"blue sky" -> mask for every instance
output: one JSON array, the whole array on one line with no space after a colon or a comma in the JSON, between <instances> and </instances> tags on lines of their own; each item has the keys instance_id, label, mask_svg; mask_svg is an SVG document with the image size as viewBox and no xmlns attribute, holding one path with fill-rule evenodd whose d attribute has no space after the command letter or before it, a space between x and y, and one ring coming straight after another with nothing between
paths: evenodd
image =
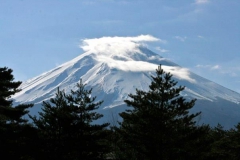
<instances>
[{"instance_id":1,"label":"blue sky","mask_svg":"<svg viewBox=\"0 0 240 160\"><path fill-rule=\"evenodd\" d=\"M105 36L135 36L148 34L165 41L167 43L149 43L148 47L152 50L180 65L189 69L199 75L222 85L235 91L240 92L240 6L240 0L134 0L27 0L0 0L0 66L6 66L14 69L14 74L17 80L24 81L51 69L62 63L74 58L83 52L79 47L82 39L97 38Z\"/></svg>"}]
</instances>

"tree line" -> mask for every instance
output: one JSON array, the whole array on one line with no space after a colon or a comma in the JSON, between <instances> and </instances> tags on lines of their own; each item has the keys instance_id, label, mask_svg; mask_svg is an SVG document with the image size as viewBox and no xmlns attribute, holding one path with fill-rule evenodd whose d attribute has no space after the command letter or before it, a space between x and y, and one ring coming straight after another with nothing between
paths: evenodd
<instances>
[{"instance_id":1,"label":"tree line","mask_svg":"<svg viewBox=\"0 0 240 160\"><path fill-rule=\"evenodd\" d=\"M29 109L35 104L20 104L14 107L11 96L20 91L19 87L22 82L14 81L13 70L6 67L0 68L0 153L1 159L30 160L98 160L108 159L131 160L184 160L188 159L203 160L213 159L224 160L240 160L240 123L233 128L228 130L224 129L220 124L215 127L211 127L207 124L196 125L196 118L202 113L190 113L189 111L195 104L195 99L188 101L179 94L184 90L184 86L178 86L176 81L172 79L172 75L164 71L160 65L156 70L155 76L151 76L152 80L148 91L136 89L136 94L129 93L130 99L125 100L128 109L118 115L123 119L113 125L106 123L98 124L97 120L104 116L98 113L97 109L102 105L103 101L96 101L96 97L92 97L92 89L86 89L86 85L81 81L76 84L77 89L68 94L63 90L57 89L55 96L48 101L43 101L41 110L37 116L29 114Z\"/></svg>"}]
</instances>

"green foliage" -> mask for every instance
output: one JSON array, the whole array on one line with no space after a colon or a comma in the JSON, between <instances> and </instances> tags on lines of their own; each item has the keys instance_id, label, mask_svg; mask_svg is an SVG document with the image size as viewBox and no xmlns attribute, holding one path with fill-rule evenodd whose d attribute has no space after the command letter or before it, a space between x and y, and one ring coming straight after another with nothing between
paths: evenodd
<instances>
[{"instance_id":1,"label":"green foliage","mask_svg":"<svg viewBox=\"0 0 240 160\"><path fill-rule=\"evenodd\" d=\"M12 74L12 69L6 68L8 67L0 68L0 153L1 157L7 157L10 159L20 159L26 155L30 152L29 148L31 139L33 136L27 133L34 133L34 130L24 117L29 111L27 109L33 106L32 104L21 104L17 106L13 107L12 105L13 101L9 98L13 95L21 90L17 88L20 86L21 82L17 81L17 82L14 81L14 77Z\"/></svg>"},{"instance_id":2,"label":"green foliage","mask_svg":"<svg viewBox=\"0 0 240 160\"><path fill-rule=\"evenodd\" d=\"M0 68L0 105L3 106L11 106L12 104L12 100L9 100L10 97L21 90L17 89L20 86L21 82L14 82L14 76L12 74L12 69L6 68L8 67L2 67L4 68Z\"/></svg>"},{"instance_id":3,"label":"green foliage","mask_svg":"<svg viewBox=\"0 0 240 160\"><path fill-rule=\"evenodd\" d=\"M38 129L40 134L40 139L44 142L42 147L42 154L44 159L88 159L103 159L104 155L108 150L105 140L107 135L106 128L109 124L106 123L102 124L93 124L94 121L102 117L102 115L93 111L98 109L102 102L95 102L96 97L91 98L92 89L88 90L85 89L85 85L80 80L80 83L77 83L77 90L75 91L72 90L70 95L65 95L64 91L58 90L55 98L51 98L49 102L43 102L43 107L42 112L39 113L39 118L35 117L31 117Z\"/></svg>"},{"instance_id":4,"label":"green foliage","mask_svg":"<svg viewBox=\"0 0 240 160\"><path fill-rule=\"evenodd\" d=\"M186 101L180 94L184 87L178 86L176 81L172 79L172 74L164 72L160 65L156 71L156 76L152 76L152 81L147 92L142 90L136 89L136 94L129 94L130 99L124 101L130 108L124 112L119 113L123 120L118 126L113 115L113 126L109 128L109 123L97 124L96 121L104 116L94 111L100 107L103 101L95 102L97 97L91 97L92 89L87 90L82 82L77 83L77 90L73 91L67 96L63 90L57 90L56 96L47 102L43 102L43 108L38 117L29 115L33 122L31 125L24 117L30 111L26 110L34 105L30 104L21 104L14 107L11 96L20 91L19 87L22 82L15 82L12 74L12 70L5 67L0 69L0 156L18 160L23 159L29 160L56 159L60 160L93 159L119 159L136 160L140 159L151 160L160 159L169 160L174 159L183 160L187 159L202 160L214 159L223 160L240 160L240 123L232 129L226 130L221 125L211 128L208 125L196 126L195 118L201 113L190 114L189 110L194 106L195 100Z\"/></svg>"},{"instance_id":5,"label":"green foliage","mask_svg":"<svg viewBox=\"0 0 240 160\"><path fill-rule=\"evenodd\" d=\"M201 113L189 114L189 110L194 106L195 99L188 102L180 95L180 92L184 90L184 87L180 86L177 87L177 82L172 79L172 75L169 73L165 73L160 65L156 71L156 77L152 76L152 81L148 92L136 89L136 95L129 94L130 100L125 100L126 104L131 108L119 114L123 118L123 122L120 125L120 129L116 129L122 137L123 142L119 148L126 148L127 152L123 154L125 159L185 159L194 158L196 153L191 145L197 145L199 137L203 136L207 129L207 127L196 127L194 119Z\"/></svg>"},{"instance_id":6,"label":"green foliage","mask_svg":"<svg viewBox=\"0 0 240 160\"><path fill-rule=\"evenodd\" d=\"M228 160L239 160L240 158L240 123L233 129L225 130L220 124L211 130L210 135L212 139L211 148L211 150L209 154L211 158L211 159Z\"/></svg>"},{"instance_id":7,"label":"green foliage","mask_svg":"<svg viewBox=\"0 0 240 160\"><path fill-rule=\"evenodd\" d=\"M33 106L32 104L26 104L28 105L23 104L13 107L12 104L11 96L20 91L21 90L17 88L21 85L21 82L20 81L14 82L14 77L12 74L12 69L10 69L6 67L2 68L0 68L0 119L1 123L4 123L9 122L9 121L18 123L25 122L27 121L23 119L23 116L27 114L29 112L25 109L27 109Z\"/></svg>"}]
</instances>

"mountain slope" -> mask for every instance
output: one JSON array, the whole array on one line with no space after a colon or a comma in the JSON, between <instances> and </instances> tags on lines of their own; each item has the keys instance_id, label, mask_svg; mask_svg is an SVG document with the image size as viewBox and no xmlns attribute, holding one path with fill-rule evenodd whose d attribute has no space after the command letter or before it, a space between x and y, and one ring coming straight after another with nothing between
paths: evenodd
<instances>
[{"instance_id":1,"label":"mountain slope","mask_svg":"<svg viewBox=\"0 0 240 160\"><path fill-rule=\"evenodd\" d=\"M135 93L136 88L148 91L148 87L151 81L151 75L155 75L155 70L160 63L166 72L171 72L180 85L186 86L185 90L181 93L186 99L198 98L196 105L191 112L201 111L202 115L197 121L200 123L207 123L213 125L220 123L227 128L231 127L240 121L240 94L239 94L217 84L201 77L178 65L166 59L151 51L142 43L141 36L136 39L125 39L122 37L107 37L100 39L92 39L92 41L86 41L82 47L86 52L72 60L61 65L51 70L25 82L21 85L22 91L14 96L15 103L34 103L38 105L54 96L57 88L63 89L68 93L72 88L74 91L76 83L82 78L83 82L93 89L94 96L97 96L98 100L104 100L103 106L98 110L105 115L104 121L110 121L111 114L117 115L118 112L123 111L126 107L123 101L128 98L128 93ZM30 111L35 114L39 111L39 107L35 107Z\"/></svg>"}]
</instances>

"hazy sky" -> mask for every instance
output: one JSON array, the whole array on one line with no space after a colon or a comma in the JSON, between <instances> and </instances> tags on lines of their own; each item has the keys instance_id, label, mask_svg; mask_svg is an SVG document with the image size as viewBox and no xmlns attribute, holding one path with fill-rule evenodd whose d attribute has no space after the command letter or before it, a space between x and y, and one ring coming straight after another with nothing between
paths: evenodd
<instances>
[{"instance_id":1,"label":"hazy sky","mask_svg":"<svg viewBox=\"0 0 240 160\"><path fill-rule=\"evenodd\" d=\"M0 67L6 66L14 69L13 73L17 80L24 81L56 67L56 66L74 58L84 51L78 47L82 39L99 38L105 36L136 36L149 34L164 41L166 43L157 43L159 42L148 43L148 47L155 52L182 66L187 68L199 75L222 85L233 90L240 92L240 0L0 0Z\"/></svg>"}]
</instances>

